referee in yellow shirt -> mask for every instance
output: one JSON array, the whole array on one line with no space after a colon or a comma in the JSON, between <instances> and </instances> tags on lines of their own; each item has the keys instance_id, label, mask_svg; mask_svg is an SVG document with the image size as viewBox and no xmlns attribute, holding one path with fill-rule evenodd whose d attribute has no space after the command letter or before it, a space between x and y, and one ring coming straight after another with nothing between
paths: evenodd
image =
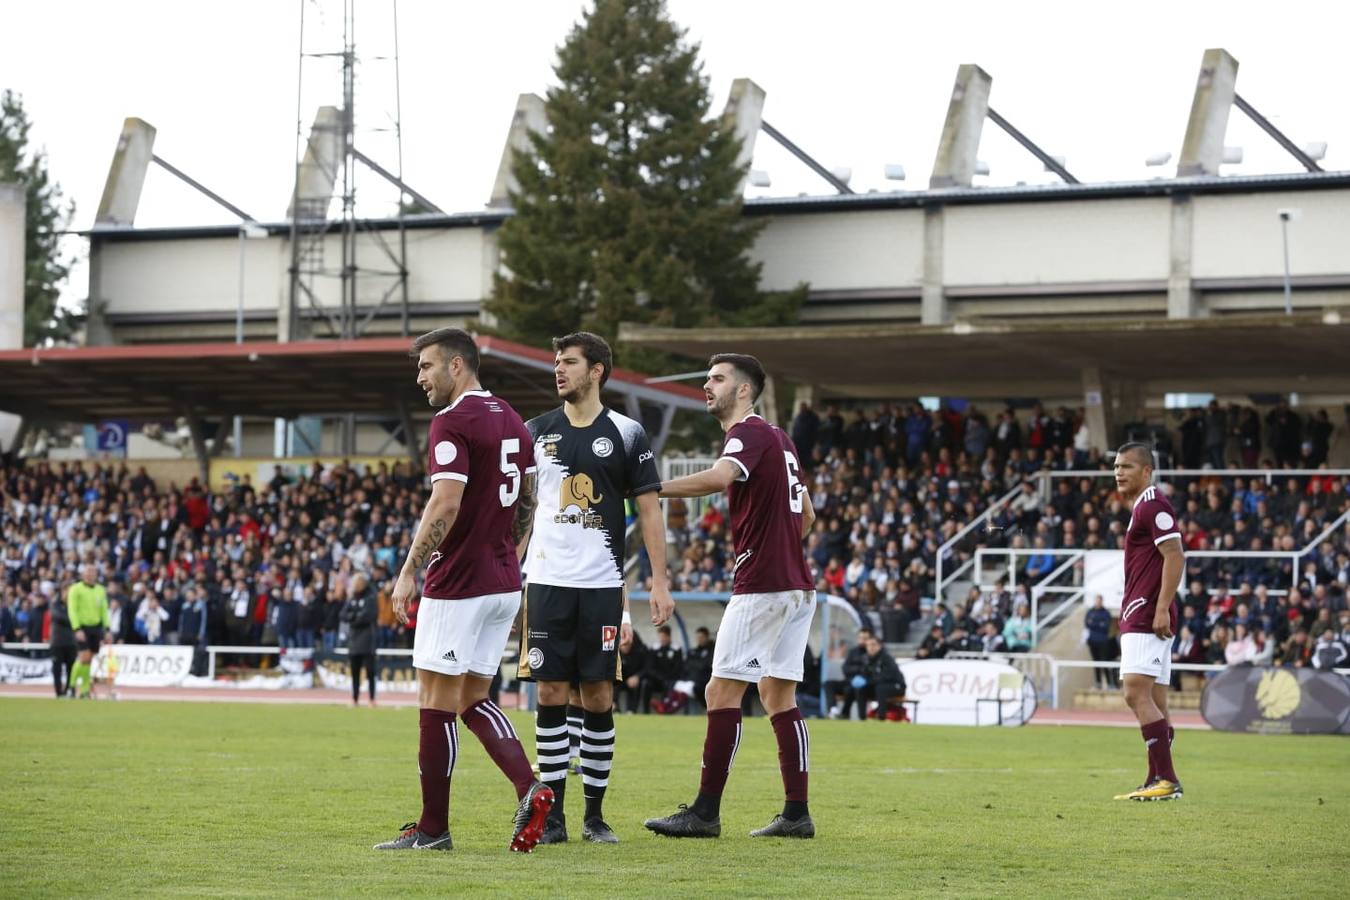
<instances>
[{"instance_id":1,"label":"referee in yellow shirt","mask_svg":"<svg viewBox=\"0 0 1350 900\"><path fill-rule=\"evenodd\" d=\"M89 697L92 683L91 674L91 664L102 643L105 630L109 625L109 609L105 587L97 583L97 568L92 564L86 564L81 568L81 579L70 587L67 596L67 605L71 627L74 631L79 653L77 662L72 670L71 679L78 697Z\"/></svg>"}]
</instances>

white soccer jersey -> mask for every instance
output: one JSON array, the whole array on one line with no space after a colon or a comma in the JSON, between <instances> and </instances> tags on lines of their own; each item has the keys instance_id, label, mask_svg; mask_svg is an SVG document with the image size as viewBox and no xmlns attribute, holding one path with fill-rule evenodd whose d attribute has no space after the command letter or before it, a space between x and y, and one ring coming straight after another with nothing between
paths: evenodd
<instances>
[{"instance_id":1,"label":"white soccer jersey","mask_svg":"<svg viewBox=\"0 0 1350 900\"><path fill-rule=\"evenodd\" d=\"M591 425L581 429L572 426L562 407L525 423L534 440L538 502L525 567L530 583L579 588L610 588L623 586L625 499L660 489L660 479L647 436L639 422L605 408Z\"/></svg>"}]
</instances>

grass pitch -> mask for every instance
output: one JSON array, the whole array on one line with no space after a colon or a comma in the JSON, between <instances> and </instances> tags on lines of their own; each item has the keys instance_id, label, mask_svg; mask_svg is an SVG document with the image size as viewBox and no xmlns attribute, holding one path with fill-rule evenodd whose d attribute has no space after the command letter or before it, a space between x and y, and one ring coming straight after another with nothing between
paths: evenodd
<instances>
[{"instance_id":1,"label":"grass pitch","mask_svg":"<svg viewBox=\"0 0 1350 900\"><path fill-rule=\"evenodd\" d=\"M1333 896L1350 860L1350 739L1270 737L1184 731L1174 747L1187 797L1171 803L1112 802L1111 795L1134 787L1143 777L1142 741L1133 729L1075 728L974 729L813 720L811 803L820 837L808 842L751 840L746 832L767 822L782 803L775 747L767 719L750 719L723 804L721 840L675 841L648 834L640 822L692 799L698 784L703 718L621 716L606 816L623 842L616 847L580 843L580 783L571 778L567 803L573 842L525 856L507 853L515 794L466 728L451 801L452 853L379 853L368 849L418 814L415 710L221 703L0 701L0 896L530 896L701 897L950 895L955 896ZM530 718L516 713L512 718L532 753Z\"/></svg>"}]
</instances>

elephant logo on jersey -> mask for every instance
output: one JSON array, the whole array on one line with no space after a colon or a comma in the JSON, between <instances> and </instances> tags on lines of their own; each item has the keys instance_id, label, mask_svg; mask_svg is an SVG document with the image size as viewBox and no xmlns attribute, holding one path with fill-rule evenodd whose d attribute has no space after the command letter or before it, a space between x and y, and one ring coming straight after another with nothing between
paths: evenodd
<instances>
[{"instance_id":1,"label":"elephant logo on jersey","mask_svg":"<svg viewBox=\"0 0 1350 900\"><path fill-rule=\"evenodd\" d=\"M564 477L561 487L560 509L566 509L570 506L575 506L584 511L588 510L592 504L598 503L603 499L603 495L596 495L593 479L584 473Z\"/></svg>"}]
</instances>

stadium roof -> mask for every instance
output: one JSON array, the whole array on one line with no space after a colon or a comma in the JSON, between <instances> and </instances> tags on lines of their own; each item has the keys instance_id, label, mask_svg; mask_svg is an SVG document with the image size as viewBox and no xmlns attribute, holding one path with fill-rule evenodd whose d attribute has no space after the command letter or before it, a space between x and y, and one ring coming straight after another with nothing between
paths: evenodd
<instances>
[{"instance_id":1,"label":"stadium roof","mask_svg":"<svg viewBox=\"0 0 1350 900\"><path fill-rule=\"evenodd\" d=\"M1161 196L1188 194L1256 193L1269 191L1336 189L1350 188L1350 171L1303 172L1242 176L1202 176L1085 184L1048 183L1042 184L840 194L750 198L743 201L746 215L779 215L951 205L1058 201ZM165 240L238 236L239 224L148 228L98 226L81 234L101 241ZM403 217L403 225L408 229L498 226L514 213L508 209L489 209L472 212L450 213L422 213ZM399 227L397 218L363 220L363 226L379 229ZM289 220L262 224L273 236L290 234ZM329 226L335 231L341 224L335 219Z\"/></svg>"},{"instance_id":2,"label":"stadium roof","mask_svg":"<svg viewBox=\"0 0 1350 900\"><path fill-rule=\"evenodd\" d=\"M942 325L888 324L690 329L622 325L620 341L705 360L713 352L732 351L756 355L772 375L846 397L896 398L909 396L1026 397L1083 393L1083 371L1094 368L1105 378L1132 380L1162 391L1350 391L1350 325L1334 312L1302 312L1294 314L1241 314L1203 319L1076 318L1022 323L1014 321L965 321Z\"/></svg>"},{"instance_id":3,"label":"stadium roof","mask_svg":"<svg viewBox=\"0 0 1350 900\"><path fill-rule=\"evenodd\" d=\"M27 349L0 352L0 409L38 421L91 422L102 419L160 422L191 414L205 419L234 415L293 418L298 416L367 413L399 418L401 404L410 411L425 410L426 397L415 384L415 368L408 357L409 339L383 337L340 341L213 343L87 347L68 349ZM554 353L494 338L479 336L482 384L525 413L558 405L551 377ZM699 390L682 384L647 384L643 374L616 368L606 388L611 400L617 395L679 408L704 411L704 394Z\"/></svg>"}]
</instances>

